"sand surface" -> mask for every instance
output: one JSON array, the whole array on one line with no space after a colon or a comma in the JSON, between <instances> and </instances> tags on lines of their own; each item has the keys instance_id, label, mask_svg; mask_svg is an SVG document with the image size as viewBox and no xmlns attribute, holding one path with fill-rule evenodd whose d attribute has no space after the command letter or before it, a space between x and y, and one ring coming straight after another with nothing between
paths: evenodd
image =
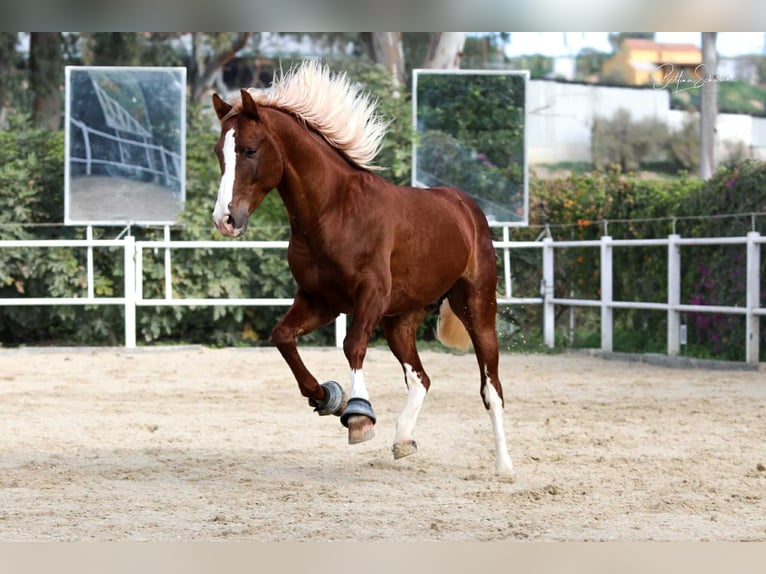
<instances>
[{"instance_id":1,"label":"sand surface","mask_svg":"<svg viewBox=\"0 0 766 574\"><path fill-rule=\"evenodd\" d=\"M603 359L582 354L501 356L501 368L506 398L506 433L519 478L513 484L494 478L491 424L478 395L478 370L473 356L428 351L421 354L433 382L416 429L420 452L395 462L390 452L397 416L407 396L400 367L387 349L370 349L364 373L378 419L374 440L351 446L337 417L318 417L307 405L276 349L214 349L186 347L142 349L40 349L0 350L0 541L169 540L339 541L650 540L766 540L766 371L683 369ZM340 349L302 349L307 364L320 380L335 379L347 387L350 376Z\"/></svg>"}]
</instances>

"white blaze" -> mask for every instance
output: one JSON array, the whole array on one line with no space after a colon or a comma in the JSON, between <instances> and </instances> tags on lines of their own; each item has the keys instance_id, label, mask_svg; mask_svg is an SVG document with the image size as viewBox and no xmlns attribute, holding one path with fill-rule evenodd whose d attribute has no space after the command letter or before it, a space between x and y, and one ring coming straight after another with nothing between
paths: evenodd
<instances>
[{"instance_id":1,"label":"white blaze","mask_svg":"<svg viewBox=\"0 0 766 574\"><path fill-rule=\"evenodd\" d=\"M224 136L223 155L223 172L218 192L217 199L213 213L214 220L218 222L222 221L225 216L229 214L229 204L232 202L234 182L236 170L236 160L234 130L232 127Z\"/></svg>"}]
</instances>

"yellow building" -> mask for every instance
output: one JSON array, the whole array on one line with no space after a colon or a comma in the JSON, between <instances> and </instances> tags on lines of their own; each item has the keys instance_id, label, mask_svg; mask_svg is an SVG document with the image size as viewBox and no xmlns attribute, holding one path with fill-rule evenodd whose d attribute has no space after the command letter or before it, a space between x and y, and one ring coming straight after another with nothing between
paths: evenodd
<instances>
[{"instance_id":1,"label":"yellow building","mask_svg":"<svg viewBox=\"0 0 766 574\"><path fill-rule=\"evenodd\" d=\"M603 79L618 78L628 85L651 85L659 87L680 82L693 82L707 75L701 66L702 56L700 48L692 44L680 44L660 43L647 39L628 38L624 40L618 52L603 64L602 73Z\"/></svg>"}]
</instances>

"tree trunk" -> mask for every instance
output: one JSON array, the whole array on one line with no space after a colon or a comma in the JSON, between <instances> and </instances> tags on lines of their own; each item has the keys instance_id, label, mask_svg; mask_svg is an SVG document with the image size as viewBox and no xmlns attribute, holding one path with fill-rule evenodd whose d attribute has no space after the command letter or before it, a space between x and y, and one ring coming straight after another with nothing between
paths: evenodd
<instances>
[{"instance_id":1,"label":"tree trunk","mask_svg":"<svg viewBox=\"0 0 766 574\"><path fill-rule=\"evenodd\" d=\"M15 81L18 74L16 66L17 62L16 44L18 39L18 33L0 32L0 130L4 127L6 118L8 111L11 107L13 98L17 96L14 92L16 87Z\"/></svg>"},{"instance_id":2,"label":"tree trunk","mask_svg":"<svg viewBox=\"0 0 766 574\"><path fill-rule=\"evenodd\" d=\"M703 181L711 177L715 168L715 145L717 106L717 83L716 79L717 59L716 48L717 32L702 32L702 79L700 113L700 167L699 174Z\"/></svg>"},{"instance_id":3,"label":"tree trunk","mask_svg":"<svg viewBox=\"0 0 766 574\"><path fill-rule=\"evenodd\" d=\"M369 45L372 59L381 64L390 71L397 85L403 85L406 81L405 63L401 33L399 32L374 32L370 34Z\"/></svg>"},{"instance_id":4,"label":"tree trunk","mask_svg":"<svg viewBox=\"0 0 766 574\"><path fill-rule=\"evenodd\" d=\"M439 32L433 34L425 67L439 69L456 69L460 67L462 53L466 38L466 34L462 32Z\"/></svg>"},{"instance_id":5,"label":"tree trunk","mask_svg":"<svg viewBox=\"0 0 766 574\"><path fill-rule=\"evenodd\" d=\"M60 33L56 32L52 33L32 32L30 39L30 86L33 97L32 110L32 121L35 128L54 131L61 128L62 104L61 86L63 82L62 74L63 70Z\"/></svg>"}]
</instances>

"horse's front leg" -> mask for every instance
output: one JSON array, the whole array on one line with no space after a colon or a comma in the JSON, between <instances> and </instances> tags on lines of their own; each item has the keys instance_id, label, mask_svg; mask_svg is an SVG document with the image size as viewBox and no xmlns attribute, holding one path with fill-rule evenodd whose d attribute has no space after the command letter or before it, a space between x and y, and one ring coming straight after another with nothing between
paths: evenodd
<instances>
[{"instance_id":1,"label":"horse's front leg","mask_svg":"<svg viewBox=\"0 0 766 574\"><path fill-rule=\"evenodd\" d=\"M341 417L342 424L348 427L348 436L349 444L355 444L369 440L374 437L374 426L376 419L365 383L363 371L363 365L369 340L373 330L382 317L385 298L377 287L362 290L356 304L351 324L343 346L345 355L351 370L351 384L349 394L348 403Z\"/></svg>"},{"instance_id":2,"label":"horse's front leg","mask_svg":"<svg viewBox=\"0 0 766 574\"><path fill-rule=\"evenodd\" d=\"M335 414L340 417L346 406L347 399L338 383L330 381L320 385L315 377L308 371L297 350L297 337L311 332L335 319L337 315L299 289L289 310L272 331L271 339L289 366L298 384L301 394L309 399L309 404L321 415Z\"/></svg>"}]
</instances>

